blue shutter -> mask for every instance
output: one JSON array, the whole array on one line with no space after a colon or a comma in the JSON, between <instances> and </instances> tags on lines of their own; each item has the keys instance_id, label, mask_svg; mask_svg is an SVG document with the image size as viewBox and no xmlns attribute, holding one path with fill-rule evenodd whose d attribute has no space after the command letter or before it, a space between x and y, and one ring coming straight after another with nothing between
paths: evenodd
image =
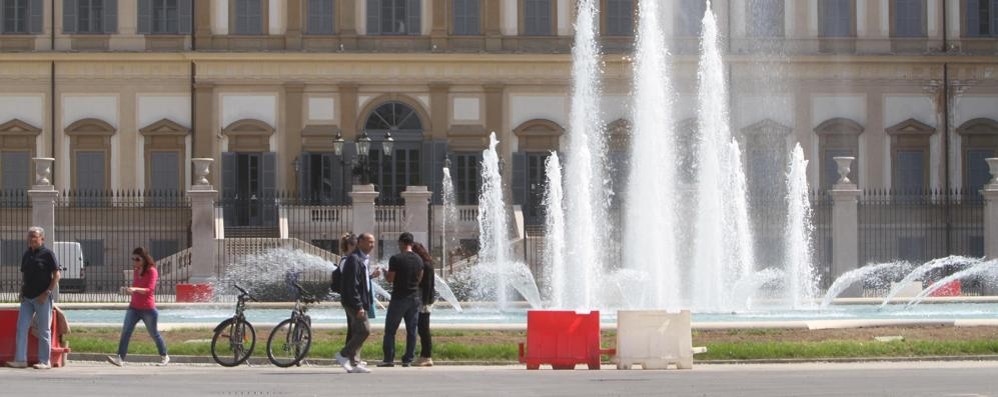
<instances>
[{"instance_id":1,"label":"blue shutter","mask_svg":"<svg viewBox=\"0 0 998 397\"><path fill-rule=\"evenodd\" d=\"M377 35L381 34L380 14L381 2L380 0L366 0L367 10L366 9L367 16L367 27L366 25L367 35Z\"/></svg>"},{"instance_id":2,"label":"blue shutter","mask_svg":"<svg viewBox=\"0 0 998 397\"><path fill-rule=\"evenodd\" d=\"M527 174L527 158L526 153L520 152L515 152L512 157L513 165L512 174L513 183L512 187L513 203L515 205L525 205L527 202L527 187L528 181Z\"/></svg>"},{"instance_id":3,"label":"blue shutter","mask_svg":"<svg viewBox=\"0 0 998 397\"><path fill-rule=\"evenodd\" d=\"M0 185L0 190L7 193L16 192L23 192L27 191L29 186L30 156L29 152L4 152L0 154L0 172L2 172L2 185Z\"/></svg>"},{"instance_id":4,"label":"blue shutter","mask_svg":"<svg viewBox=\"0 0 998 397\"><path fill-rule=\"evenodd\" d=\"M980 189L990 181L990 173L989 168L986 162L987 158L993 157L995 151L988 149L972 149L966 151L966 165L967 189L969 194L977 194Z\"/></svg>"},{"instance_id":5,"label":"blue shutter","mask_svg":"<svg viewBox=\"0 0 998 397\"><path fill-rule=\"evenodd\" d=\"M238 193L237 166L237 153L233 152L224 152L222 155L222 171L221 180L223 203L228 204L223 206L224 222L226 226L235 226L236 212L235 199ZM244 196L238 199L246 199Z\"/></svg>"},{"instance_id":6,"label":"blue shutter","mask_svg":"<svg viewBox=\"0 0 998 397\"><path fill-rule=\"evenodd\" d=\"M261 200L263 208L263 225L271 226L276 225L276 216L277 216L275 203L276 191L277 152L264 152L262 158L262 166L261 183L262 189Z\"/></svg>"},{"instance_id":7,"label":"blue shutter","mask_svg":"<svg viewBox=\"0 0 998 397\"><path fill-rule=\"evenodd\" d=\"M443 173L443 168L447 155L447 141L435 140L433 141L425 141L422 143L421 176L422 183L426 185L433 194L431 202L435 204L439 204L441 200Z\"/></svg>"},{"instance_id":8,"label":"blue shutter","mask_svg":"<svg viewBox=\"0 0 998 397\"><path fill-rule=\"evenodd\" d=\"M180 186L179 169L179 152L151 152L150 176L151 178L149 185L151 190L158 194L178 192Z\"/></svg>"},{"instance_id":9,"label":"blue shutter","mask_svg":"<svg viewBox=\"0 0 998 397\"><path fill-rule=\"evenodd\" d=\"M464 35L469 34L467 31L466 20L465 16L467 13L466 9L468 5L468 0L453 0L453 34L458 35Z\"/></svg>"},{"instance_id":10,"label":"blue shutter","mask_svg":"<svg viewBox=\"0 0 998 397\"><path fill-rule=\"evenodd\" d=\"M152 0L137 0L137 34L148 34L152 33ZM162 33L161 31L156 33Z\"/></svg>"},{"instance_id":11,"label":"blue shutter","mask_svg":"<svg viewBox=\"0 0 998 397\"><path fill-rule=\"evenodd\" d=\"M312 173L311 164L312 164L311 159L312 154L303 152L300 155L298 159L298 186L299 198L304 201L310 202L312 198L311 188L310 184L311 180L311 171Z\"/></svg>"},{"instance_id":12,"label":"blue shutter","mask_svg":"<svg viewBox=\"0 0 998 397\"><path fill-rule=\"evenodd\" d=\"M28 32L34 34L42 33L44 26L43 22L44 8L44 0L30 0L29 9L29 15Z\"/></svg>"},{"instance_id":13,"label":"blue shutter","mask_svg":"<svg viewBox=\"0 0 998 397\"><path fill-rule=\"evenodd\" d=\"M77 32L77 21L78 17L77 12L77 0L63 0L63 19L62 32L65 34L72 34Z\"/></svg>"},{"instance_id":14,"label":"blue shutter","mask_svg":"<svg viewBox=\"0 0 998 397\"><path fill-rule=\"evenodd\" d=\"M966 35L971 37L980 35L980 16L978 12L979 8L979 0L966 0Z\"/></svg>"},{"instance_id":15,"label":"blue shutter","mask_svg":"<svg viewBox=\"0 0 998 397\"><path fill-rule=\"evenodd\" d=\"M989 32L981 32L993 36L998 35L998 0L991 0L990 17L991 17L990 30Z\"/></svg>"},{"instance_id":16,"label":"blue shutter","mask_svg":"<svg viewBox=\"0 0 998 397\"><path fill-rule=\"evenodd\" d=\"M421 35L421 18L422 14L421 5L421 0L406 0L406 34L411 35Z\"/></svg>"},{"instance_id":17,"label":"blue shutter","mask_svg":"<svg viewBox=\"0 0 998 397\"><path fill-rule=\"evenodd\" d=\"M103 17L103 33L117 33L118 27L118 23L117 0L104 0Z\"/></svg>"},{"instance_id":18,"label":"blue shutter","mask_svg":"<svg viewBox=\"0 0 998 397\"><path fill-rule=\"evenodd\" d=\"M249 25L250 32L254 34L260 34L265 35L269 33L263 31L264 22L263 19L263 4L261 0L251 0L250 3L249 14L252 18L250 20Z\"/></svg>"},{"instance_id":19,"label":"blue shutter","mask_svg":"<svg viewBox=\"0 0 998 397\"><path fill-rule=\"evenodd\" d=\"M192 5L193 0L178 0L178 34L192 34L192 20L193 16Z\"/></svg>"},{"instance_id":20,"label":"blue shutter","mask_svg":"<svg viewBox=\"0 0 998 397\"><path fill-rule=\"evenodd\" d=\"M898 152L898 165L895 174L895 188L902 193L909 194L921 192L924 188L924 150L907 150Z\"/></svg>"}]
</instances>

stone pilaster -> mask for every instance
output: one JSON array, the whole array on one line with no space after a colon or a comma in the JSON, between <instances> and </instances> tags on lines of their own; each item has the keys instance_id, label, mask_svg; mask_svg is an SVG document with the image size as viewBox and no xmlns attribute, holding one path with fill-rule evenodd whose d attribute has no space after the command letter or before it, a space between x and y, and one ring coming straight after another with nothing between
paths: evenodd
<instances>
[{"instance_id":1,"label":"stone pilaster","mask_svg":"<svg viewBox=\"0 0 998 397\"><path fill-rule=\"evenodd\" d=\"M416 241L421 243L428 247L430 233L429 222L429 201L432 196L432 192L425 186L407 186L405 191L400 194L404 200L406 212L405 221L405 230L413 234Z\"/></svg>"}]
</instances>

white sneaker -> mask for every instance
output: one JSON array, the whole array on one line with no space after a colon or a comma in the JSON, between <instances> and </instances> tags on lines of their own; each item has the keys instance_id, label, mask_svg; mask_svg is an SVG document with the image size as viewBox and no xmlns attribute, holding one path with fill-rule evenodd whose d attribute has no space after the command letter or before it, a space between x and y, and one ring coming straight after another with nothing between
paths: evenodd
<instances>
[{"instance_id":1,"label":"white sneaker","mask_svg":"<svg viewBox=\"0 0 998 397\"><path fill-rule=\"evenodd\" d=\"M335 359L338 364L348 372L352 372L355 367L351 364L349 359L341 355L338 351L335 356Z\"/></svg>"},{"instance_id":2,"label":"white sneaker","mask_svg":"<svg viewBox=\"0 0 998 397\"><path fill-rule=\"evenodd\" d=\"M37 363L33 365L33 368L41 370L44 370L51 369L51 368L50 364L46 363Z\"/></svg>"},{"instance_id":3,"label":"white sneaker","mask_svg":"<svg viewBox=\"0 0 998 397\"><path fill-rule=\"evenodd\" d=\"M116 366L121 367L124 365L124 361L120 356L114 355L110 355L106 357L106 360L110 363Z\"/></svg>"},{"instance_id":4,"label":"white sneaker","mask_svg":"<svg viewBox=\"0 0 998 397\"><path fill-rule=\"evenodd\" d=\"M25 368L27 367L27 363L22 361L9 361L11 362L7 362L7 366L11 368Z\"/></svg>"},{"instance_id":5,"label":"white sneaker","mask_svg":"<svg viewBox=\"0 0 998 397\"><path fill-rule=\"evenodd\" d=\"M163 366L167 365L170 361L170 356L168 355L162 355L161 358L160 362L156 365L159 366Z\"/></svg>"},{"instance_id":6,"label":"white sneaker","mask_svg":"<svg viewBox=\"0 0 998 397\"><path fill-rule=\"evenodd\" d=\"M371 370L363 366L357 366L350 370L349 369L349 373L369 373L372 371Z\"/></svg>"}]
</instances>

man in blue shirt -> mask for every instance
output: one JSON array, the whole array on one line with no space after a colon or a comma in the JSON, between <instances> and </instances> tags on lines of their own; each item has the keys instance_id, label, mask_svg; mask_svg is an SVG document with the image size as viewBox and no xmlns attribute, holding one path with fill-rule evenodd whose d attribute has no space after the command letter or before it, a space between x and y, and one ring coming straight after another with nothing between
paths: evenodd
<instances>
[{"instance_id":1,"label":"man in blue shirt","mask_svg":"<svg viewBox=\"0 0 998 397\"><path fill-rule=\"evenodd\" d=\"M59 267L53 252L44 246L44 230L40 227L30 227L27 238L29 248L22 257L21 270L23 277L23 282L20 295L20 304L16 334L16 344L14 361L7 363L11 367L24 369L27 365L27 337L33 317L37 328L38 346L38 362L33 366L37 369L50 369L51 338L52 293L57 287L60 276Z\"/></svg>"}]
</instances>

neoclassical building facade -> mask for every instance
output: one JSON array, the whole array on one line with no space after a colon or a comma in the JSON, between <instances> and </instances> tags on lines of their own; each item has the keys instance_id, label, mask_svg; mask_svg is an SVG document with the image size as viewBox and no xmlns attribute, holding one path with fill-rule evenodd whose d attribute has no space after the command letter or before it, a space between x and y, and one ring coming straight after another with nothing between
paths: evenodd
<instances>
[{"instance_id":1,"label":"neoclassical building facade","mask_svg":"<svg viewBox=\"0 0 998 397\"><path fill-rule=\"evenodd\" d=\"M474 204L478 183L478 159L493 130L499 138L503 168L514 202L523 205L528 222L537 220L543 180L543 157L562 148L569 122L574 0L0 0L0 187L5 190L25 189L30 183L30 157L55 157L55 186L68 190L186 190L191 182L190 158L215 158L211 180L226 195L243 197L285 191L331 203L343 203L357 176L357 138L372 139L362 176L376 184L385 201L397 196L407 185L426 185L439 193L443 166L449 160L460 204ZM742 145L751 188L763 192L779 188L788 149L799 142L812 163L808 179L814 187L828 187L837 177L832 156L855 156L854 179L863 189L978 189L989 177L984 159L998 155L998 0L715 0L730 76L731 124ZM609 158L626 159L636 0L600 0L601 44L604 52L602 118L607 126ZM680 136L694 128L698 37L706 0L667 0L662 8L677 100L672 107ZM390 132L394 145L388 154L381 144ZM342 153L334 151L337 137L344 141Z\"/></svg>"}]
</instances>

